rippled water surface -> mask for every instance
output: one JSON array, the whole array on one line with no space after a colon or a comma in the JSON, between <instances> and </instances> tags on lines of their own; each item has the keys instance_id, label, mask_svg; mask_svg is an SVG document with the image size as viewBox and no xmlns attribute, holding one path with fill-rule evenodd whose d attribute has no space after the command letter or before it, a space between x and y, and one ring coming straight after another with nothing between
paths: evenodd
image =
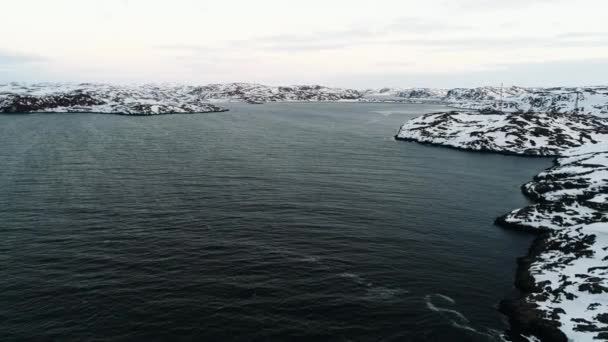
<instances>
[{"instance_id":1,"label":"rippled water surface","mask_svg":"<svg viewBox=\"0 0 608 342\"><path fill-rule=\"evenodd\" d=\"M506 326L495 305L511 291L516 257L525 253L532 237L494 227L493 218L526 203L518 186L549 165L551 160L470 153L392 140L400 123L422 112L437 111L438 107L386 104L325 104L231 105L228 113L142 117L84 114L0 115L0 335L3 340L113 341L272 340L391 341L492 341Z\"/></svg>"}]
</instances>

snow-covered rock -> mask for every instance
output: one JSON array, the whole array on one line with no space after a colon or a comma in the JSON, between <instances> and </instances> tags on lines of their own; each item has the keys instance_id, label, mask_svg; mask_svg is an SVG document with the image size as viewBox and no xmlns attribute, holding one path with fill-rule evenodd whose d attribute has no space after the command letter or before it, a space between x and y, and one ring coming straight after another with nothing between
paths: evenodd
<instances>
[{"instance_id":1,"label":"snow-covered rock","mask_svg":"<svg viewBox=\"0 0 608 342\"><path fill-rule=\"evenodd\" d=\"M125 86L94 84L40 84L28 85L12 83L10 84L0 85L0 113L65 112L108 113L131 115L148 115L178 113L200 113L225 111L225 109L209 103L193 92L189 87L177 86L155 86L151 85L137 86Z\"/></svg>"},{"instance_id":2,"label":"snow-covered rock","mask_svg":"<svg viewBox=\"0 0 608 342\"><path fill-rule=\"evenodd\" d=\"M280 86L276 87L257 84L243 83L231 83L227 84L214 84L197 87L193 87L192 92L199 95L203 99L214 102L235 101L243 101L256 103L263 102L269 102L290 101L295 102L324 101L355 101L361 98L362 94L358 90L351 89L331 88L318 85L308 85Z\"/></svg>"},{"instance_id":3,"label":"snow-covered rock","mask_svg":"<svg viewBox=\"0 0 608 342\"><path fill-rule=\"evenodd\" d=\"M405 103L424 103L443 104L458 108L478 110L483 109L500 109L507 112L545 112L590 114L608 118L608 87L553 88L489 87L445 89L427 88L390 88L361 90L325 87L318 85L272 86L248 83L211 84L202 86L166 85L122 86L102 84L12 84L0 84L0 110L10 111L15 108L28 108L33 105L37 111L63 111L84 110L108 113L143 114L182 113L212 111L219 110L208 103L239 101L254 103L289 101L299 102L322 101L394 102Z\"/></svg>"},{"instance_id":4,"label":"snow-covered rock","mask_svg":"<svg viewBox=\"0 0 608 342\"><path fill-rule=\"evenodd\" d=\"M460 88L449 90L443 102L455 107L467 109L484 109L489 108L509 112L547 112L566 113L589 114L608 118L608 87L579 87L533 88L511 87L504 88L494 87L481 87L472 89Z\"/></svg>"},{"instance_id":5,"label":"snow-covered rock","mask_svg":"<svg viewBox=\"0 0 608 342\"><path fill-rule=\"evenodd\" d=\"M527 257L520 259L517 284L527 294L522 298L503 301L502 308L512 319L514 329L529 333L543 325L552 324L573 341L587 341L608 340L608 142L586 145L564 152L564 157L558 158L554 167L540 174L531 182L522 186L525 193L541 202L522 209L518 209L496 220L503 226L531 230L539 230L547 232L536 240ZM522 323L521 317L534 316L536 318Z\"/></svg>"},{"instance_id":6,"label":"snow-covered rock","mask_svg":"<svg viewBox=\"0 0 608 342\"><path fill-rule=\"evenodd\" d=\"M590 115L551 113L512 113L508 114L463 112L450 112L423 115L404 124L395 139L415 141L469 150L540 156L559 156L553 167L537 175L533 181L522 186L523 192L538 203L511 212L496 219L497 225L539 233L527 256L519 259L516 284L523 293L521 297L502 301L500 308L509 318L511 325L510 337L515 341L524 341L533 338L543 341L587 341L608 340L608 119Z\"/></svg>"},{"instance_id":7,"label":"snow-covered rock","mask_svg":"<svg viewBox=\"0 0 608 342\"><path fill-rule=\"evenodd\" d=\"M608 120L597 117L586 115L551 113L511 113L507 114L495 113L461 112L454 111L450 112L429 114L418 117L405 123L398 132L396 139L401 140L409 140L464 149L525 155L556 156L570 148L575 147L608 139Z\"/></svg>"},{"instance_id":8,"label":"snow-covered rock","mask_svg":"<svg viewBox=\"0 0 608 342\"><path fill-rule=\"evenodd\" d=\"M173 85L159 85L125 86L102 84L26 84L12 83L10 84L0 84L0 112L94 112L101 113L134 114L196 113L222 111L223 109L213 104L232 101L242 101L252 103L258 103L284 101L356 101L363 96L359 91L351 89L330 88L317 85L301 85L285 87L274 87L256 84L242 83L216 84L201 86Z\"/></svg>"},{"instance_id":9,"label":"snow-covered rock","mask_svg":"<svg viewBox=\"0 0 608 342\"><path fill-rule=\"evenodd\" d=\"M409 103L438 103L461 109L482 110L490 109L506 112L546 112L565 113L588 114L603 117L608 117L608 87L565 87L543 88L527 88L514 86L512 87L487 87L446 89L424 88L386 88L378 90L369 90L363 91L361 101L376 101L383 102L387 101Z\"/></svg>"},{"instance_id":10,"label":"snow-covered rock","mask_svg":"<svg viewBox=\"0 0 608 342\"><path fill-rule=\"evenodd\" d=\"M445 98L448 92L446 89L424 88L383 88L378 90L368 90L362 91L362 96L360 101L365 102L392 102L415 103L439 103L437 104L445 103Z\"/></svg>"}]
</instances>

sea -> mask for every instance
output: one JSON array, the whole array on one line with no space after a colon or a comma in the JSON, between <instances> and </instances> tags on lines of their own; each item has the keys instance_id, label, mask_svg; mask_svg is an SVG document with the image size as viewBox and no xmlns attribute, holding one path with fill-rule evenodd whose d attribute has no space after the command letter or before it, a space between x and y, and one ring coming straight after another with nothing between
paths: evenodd
<instances>
[{"instance_id":1,"label":"sea","mask_svg":"<svg viewBox=\"0 0 608 342\"><path fill-rule=\"evenodd\" d=\"M528 204L519 187L552 163L551 159L476 153L393 140L401 124L421 114L446 110L445 106L375 103L274 103L257 105L230 103L228 112L153 116L126 116L102 114L0 114L0 340L9 341L499 341L508 324L497 308L500 299L517 294L513 284L517 257L525 254L533 237L494 226L495 217Z\"/></svg>"}]
</instances>

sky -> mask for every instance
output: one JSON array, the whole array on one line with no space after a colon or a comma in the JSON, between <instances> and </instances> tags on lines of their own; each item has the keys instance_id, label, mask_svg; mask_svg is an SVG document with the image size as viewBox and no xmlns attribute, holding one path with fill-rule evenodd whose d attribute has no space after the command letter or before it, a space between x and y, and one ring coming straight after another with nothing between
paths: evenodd
<instances>
[{"instance_id":1,"label":"sky","mask_svg":"<svg viewBox=\"0 0 608 342\"><path fill-rule=\"evenodd\" d=\"M0 0L2 15L0 22L0 82L46 82L173 83L199 84L237 82L252 82L272 85L313 84L358 88L399 87L470 87L488 85L550 86L608 85L608 1L602 0L322 0L291 1L287 0L163 0Z\"/></svg>"}]
</instances>

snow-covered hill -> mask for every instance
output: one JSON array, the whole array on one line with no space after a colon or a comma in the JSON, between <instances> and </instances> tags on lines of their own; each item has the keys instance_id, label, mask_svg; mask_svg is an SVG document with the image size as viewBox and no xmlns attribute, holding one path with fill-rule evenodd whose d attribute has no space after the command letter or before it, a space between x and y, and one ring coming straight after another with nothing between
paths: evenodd
<instances>
[{"instance_id":1,"label":"snow-covered hill","mask_svg":"<svg viewBox=\"0 0 608 342\"><path fill-rule=\"evenodd\" d=\"M28 85L11 83L11 84L0 85L0 112L10 113L25 112L80 112L103 113L134 115L149 115L175 113L199 113L224 111L224 109L203 100L188 87L176 86L155 86L151 85L137 86L125 86L94 84L40 84Z\"/></svg>"},{"instance_id":2,"label":"snow-covered hill","mask_svg":"<svg viewBox=\"0 0 608 342\"><path fill-rule=\"evenodd\" d=\"M124 86L101 84L12 84L0 84L0 111L35 111L40 112L83 111L109 113L136 114L186 113L216 111L222 109L209 104L234 101L256 103L290 101L299 102L322 101L396 102L405 103L426 103L443 104L460 108L477 110L490 108L501 109L506 112L548 112L590 114L608 118L608 87L556 88L533 88L511 87L503 88L489 87L445 89L423 88L389 88L364 90L333 88L317 85L273 86L245 83L214 84L201 86L165 85Z\"/></svg>"},{"instance_id":3,"label":"snow-covered hill","mask_svg":"<svg viewBox=\"0 0 608 342\"><path fill-rule=\"evenodd\" d=\"M360 101L377 101L382 102L386 101L410 103L439 103L462 109L482 110L486 109L500 110L506 112L549 112L587 114L608 117L608 87L586 87L526 88L513 86L503 88L495 87L460 88L448 89L419 88L399 89L386 88L379 90L371 90L363 91Z\"/></svg>"},{"instance_id":4,"label":"snow-covered hill","mask_svg":"<svg viewBox=\"0 0 608 342\"><path fill-rule=\"evenodd\" d=\"M510 87L502 89L495 87L482 87L473 89L460 88L449 90L443 102L452 106L467 109L481 109L490 108L510 112L522 111L588 114L604 117L608 117L608 87L590 87L570 88L566 87L550 88L532 88Z\"/></svg>"},{"instance_id":5,"label":"snow-covered hill","mask_svg":"<svg viewBox=\"0 0 608 342\"><path fill-rule=\"evenodd\" d=\"M608 140L608 120L589 115L550 113L535 113L483 114L475 112L460 112L454 111L450 112L423 115L404 123L396 137L399 140L409 140L464 149L512 154L551 156L557 156L570 148L605 140Z\"/></svg>"},{"instance_id":6,"label":"snow-covered hill","mask_svg":"<svg viewBox=\"0 0 608 342\"><path fill-rule=\"evenodd\" d=\"M256 103L280 101L352 101L360 99L362 95L358 90L331 88L316 85L308 86L273 87L257 84L239 83L204 85L206 86L164 85L125 86L102 84L22 84L12 83L10 84L0 84L0 112L86 112L147 115L174 113L198 113L222 111L223 109L213 104L218 102L241 101Z\"/></svg>"},{"instance_id":7,"label":"snow-covered hill","mask_svg":"<svg viewBox=\"0 0 608 342\"><path fill-rule=\"evenodd\" d=\"M331 88L318 85L310 85L280 86L276 87L257 84L243 83L231 83L227 84L215 84L196 87L192 87L192 93L197 95L201 98L213 102L233 101L260 102L269 102L292 101L304 102L309 101L354 101L359 99L363 96L359 91L352 89Z\"/></svg>"},{"instance_id":8,"label":"snow-covered hill","mask_svg":"<svg viewBox=\"0 0 608 342\"><path fill-rule=\"evenodd\" d=\"M384 88L377 90L368 90L362 91L362 96L360 101L369 102L394 102L417 103L444 103L448 90L431 88Z\"/></svg>"}]
</instances>

